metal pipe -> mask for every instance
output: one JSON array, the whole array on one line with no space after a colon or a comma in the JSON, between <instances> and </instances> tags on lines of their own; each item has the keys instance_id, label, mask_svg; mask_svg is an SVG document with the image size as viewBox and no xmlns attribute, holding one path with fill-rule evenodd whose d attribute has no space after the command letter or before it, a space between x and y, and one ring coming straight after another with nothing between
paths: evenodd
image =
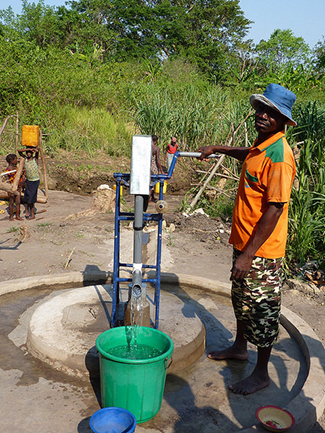
<instances>
[{"instance_id":1,"label":"metal pipe","mask_svg":"<svg viewBox=\"0 0 325 433\"><path fill-rule=\"evenodd\" d=\"M142 271L139 270L139 269L135 269L133 270L132 283L131 294L131 298L136 299L140 298L142 295Z\"/></svg>"},{"instance_id":2,"label":"metal pipe","mask_svg":"<svg viewBox=\"0 0 325 433\"><path fill-rule=\"evenodd\" d=\"M120 185L121 177L116 177L116 189L115 210L114 241L114 252L113 275L114 275L113 282L113 293L112 314L112 318L111 322L112 327L115 327L117 307L117 305L119 302L119 286L120 288L119 280L120 274L119 269L120 269L119 265L120 261L120 211L119 213L120 207Z\"/></svg>"},{"instance_id":3,"label":"metal pipe","mask_svg":"<svg viewBox=\"0 0 325 433\"><path fill-rule=\"evenodd\" d=\"M135 195L134 228L134 234L133 257L133 267L132 284L131 295L136 298L139 298L142 294L142 246L143 214L144 196L140 195Z\"/></svg>"},{"instance_id":4,"label":"metal pipe","mask_svg":"<svg viewBox=\"0 0 325 433\"><path fill-rule=\"evenodd\" d=\"M201 153L202 152L178 152L178 156L183 157L196 157L196 158L200 157ZM209 158L217 158L221 156L218 154L212 154L207 157Z\"/></svg>"},{"instance_id":5,"label":"metal pipe","mask_svg":"<svg viewBox=\"0 0 325 433\"><path fill-rule=\"evenodd\" d=\"M201 153L199 152L187 152L183 151L181 152L179 151L174 154L169 170L167 176L167 178L171 178L172 175L177 161L178 156L179 157L193 157L197 158L200 157ZM209 155L208 158L217 158L221 156L218 154L211 154L213 155ZM164 178L162 177L164 176L160 175L161 178Z\"/></svg>"}]
</instances>

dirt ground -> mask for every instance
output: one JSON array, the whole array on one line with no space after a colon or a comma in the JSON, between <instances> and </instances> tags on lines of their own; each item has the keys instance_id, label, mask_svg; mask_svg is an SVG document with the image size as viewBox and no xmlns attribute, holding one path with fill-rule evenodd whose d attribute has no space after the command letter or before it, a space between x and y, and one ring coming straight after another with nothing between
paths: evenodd
<instances>
[{"instance_id":1,"label":"dirt ground","mask_svg":"<svg viewBox=\"0 0 325 433\"><path fill-rule=\"evenodd\" d=\"M71 187L73 192L50 190L48 202L44 204L37 204L36 220L9 222L6 203L0 207L5 212L0 214L0 257L1 281L31 276L47 275L98 268L105 271L112 270L113 259L114 213L80 213L92 208L92 196L75 194L75 188ZM166 193L165 199L169 206L168 212L165 214L166 224L163 234L163 244L162 271L195 275L218 280L224 283L229 283L232 249L228 244L229 227L219 219L213 219L201 214L197 214L187 217L178 212L183 196L179 187L179 195ZM286 285L283 291L283 304L307 321L325 344L325 329L323 325L325 321L324 292L317 290L313 283L296 285L291 282L290 286ZM123 226L121 246L130 252L132 244L132 230ZM325 419L324 414L310 433L322 432L325 428ZM133 197L125 196L124 200L125 206L131 208L133 204ZM108 179L97 179L97 184L106 183ZM148 212L155 212L153 204L149 204ZM154 226L149 226L146 231L154 233ZM173 193L178 189L173 187Z\"/></svg>"}]
</instances>

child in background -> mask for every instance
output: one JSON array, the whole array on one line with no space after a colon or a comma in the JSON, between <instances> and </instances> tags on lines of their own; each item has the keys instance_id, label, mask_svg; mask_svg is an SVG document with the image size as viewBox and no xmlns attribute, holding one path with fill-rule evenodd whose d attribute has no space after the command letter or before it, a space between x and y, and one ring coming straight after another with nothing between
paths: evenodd
<instances>
[{"instance_id":1,"label":"child in background","mask_svg":"<svg viewBox=\"0 0 325 433\"><path fill-rule=\"evenodd\" d=\"M166 150L167 160L167 171L169 171L170 166L172 162L175 153L176 153L178 146L176 137L171 137L171 141L167 146Z\"/></svg>"},{"instance_id":2,"label":"child in background","mask_svg":"<svg viewBox=\"0 0 325 433\"><path fill-rule=\"evenodd\" d=\"M20 216L20 206L21 196L22 182L23 180L21 176L18 186L17 190L17 194L9 193L9 221L14 221L14 203L16 206L16 220L22 221L22 218ZM8 165L5 172L10 172L6 176L11 184L13 183L16 175L17 167L17 156L14 154L8 154L6 158Z\"/></svg>"},{"instance_id":3,"label":"child in background","mask_svg":"<svg viewBox=\"0 0 325 433\"><path fill-rule=\"evenodd\" d=\"M40 181L38 166L38 148L27 148L25 149L21 149L18 151L21 156L26 158L25 162L26 178L26 186L24 194L24 199L26 203L26 219L35 219L35 211L34 206L37 200L37 194ZM25 157L24 152L27 152ZM32 155L35 151L35 156Z\"/></svg>"}]
</instances>

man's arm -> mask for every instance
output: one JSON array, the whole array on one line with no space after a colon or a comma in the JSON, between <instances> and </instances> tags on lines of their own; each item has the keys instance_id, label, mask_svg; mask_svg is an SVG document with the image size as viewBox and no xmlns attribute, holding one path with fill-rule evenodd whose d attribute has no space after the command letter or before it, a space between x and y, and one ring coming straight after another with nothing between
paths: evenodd
<instances>
[{"instance_id":1,"label":"man's arm","mask_svg":"<svg viewBox=\"0 0 325 433\"><path fill-rule=\"evenodd\" d=\"M214 153L221 153L239 160L244 161L249 152L249 148L245 147L238 147L224 146L215 145L211 146L207 146L199 148L198 151L201 152L201 157L200 155L199 160L202 160L206 158L210 155Z\"/></svg>"},{"instance_id":2,"label":"man's arm","mask_svg":"<svg viewBox=\"0 0 325 433\"><path fill-rule=\"evenodd\" d=\"M244 279L248 274L251 268L252 262L255 255L258 250L270 236L274 230L283 211L284 203L280 203L270 202L267 210L258 223L257 229L246 247L245 251L237 258L231 271L231 280L236 279Z\"/></svg>"}]
</instances>

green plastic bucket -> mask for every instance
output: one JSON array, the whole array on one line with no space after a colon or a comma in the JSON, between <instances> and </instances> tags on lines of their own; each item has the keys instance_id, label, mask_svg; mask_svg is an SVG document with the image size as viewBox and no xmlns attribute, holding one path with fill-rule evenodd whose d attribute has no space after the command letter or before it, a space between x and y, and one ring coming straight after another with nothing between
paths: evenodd
<instances>
[{"instance_id":1,"label":"green plastic bucket","mask_svg":"<svg viewBox=\"0 0 325 433\"><path fill-rule=\"evenodd\" d=\"M146 327L140 327L137 341L138 345L145 345L157 350L162 354L155 357L144 359L131 359L121 358L113 355L108 352L114 348L125 345L130 344L130 333L131 327L125 326L110 329L99 335L96 341L96 346L99 352L101 392L102 407L118 407L126 409L134 414L138 424L152 419L157 414L161 406L166 377L166 372L173 350L173 342L169 336L158 330Z\"/></svg>"}]
</instances>

